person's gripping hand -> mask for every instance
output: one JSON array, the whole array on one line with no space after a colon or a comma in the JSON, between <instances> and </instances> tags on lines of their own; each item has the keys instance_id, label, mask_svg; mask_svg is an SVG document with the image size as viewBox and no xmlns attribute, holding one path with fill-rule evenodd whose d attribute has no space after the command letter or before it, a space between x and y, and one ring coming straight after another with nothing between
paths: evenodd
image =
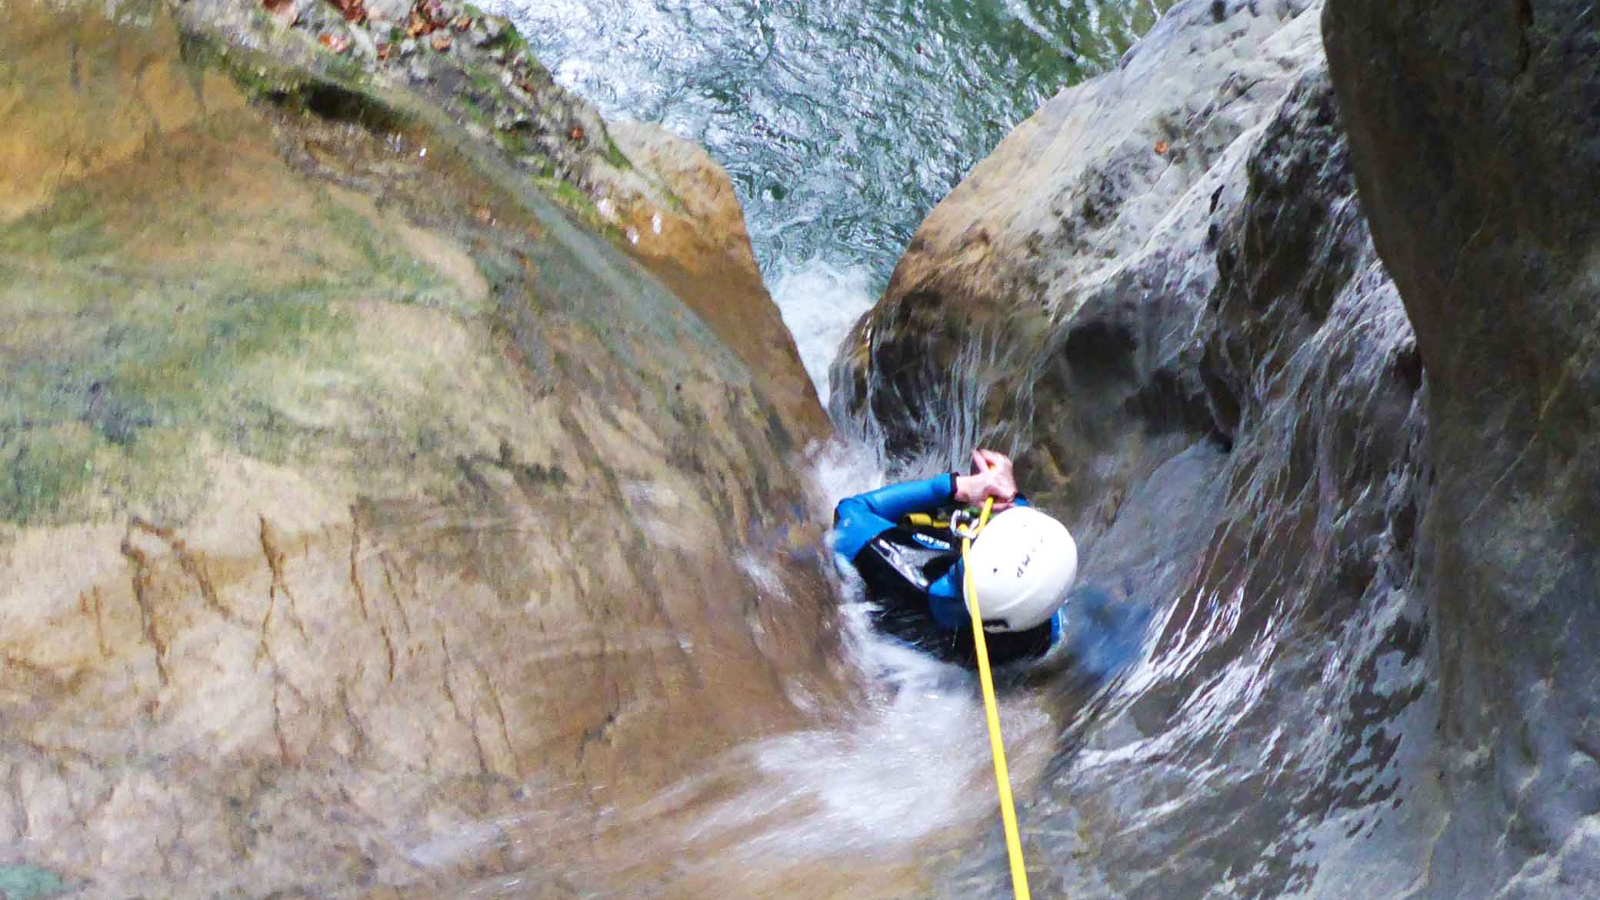
<instances>
[{"instance_id":1,"label":"person's gripping hand","mask_svg":"<svg viewBox=\"0 0 1600 900\"><path fill-rule=\"evenodd\" d=\"M996 500L992 511L998 512L1011 506L1017 492L1012 463L1007 456L991 450L979 449L972 452L972 473L957 477L954 501L967 505L981 504L986 498L992 497Z\"/></svg>"}]
</instances>

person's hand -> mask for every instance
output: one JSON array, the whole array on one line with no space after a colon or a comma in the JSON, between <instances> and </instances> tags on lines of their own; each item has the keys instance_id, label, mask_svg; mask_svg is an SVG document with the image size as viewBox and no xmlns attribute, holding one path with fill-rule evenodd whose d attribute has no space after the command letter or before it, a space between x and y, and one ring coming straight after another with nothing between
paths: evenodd
<instances>
[{"instance_id":1,"label":"person's hand","mask_svg":"<svg viewBox=\"0 0 1600 900\"><path fill-rule=\"evenodd\" d=\"M970 474L956 477L955 501L962 504L979 504L992 496L995 501L993 511L998 512L1011 506L1017 492L1011 460L1003 454L985 449L977 449L972 454L972 470Z\"/></svg>"}]
</instances>

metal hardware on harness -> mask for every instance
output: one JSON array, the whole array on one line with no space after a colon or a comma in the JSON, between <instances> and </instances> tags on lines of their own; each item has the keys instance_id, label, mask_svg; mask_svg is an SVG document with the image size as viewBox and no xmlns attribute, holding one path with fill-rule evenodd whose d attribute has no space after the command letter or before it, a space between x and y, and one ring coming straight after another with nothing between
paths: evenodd
<instances>
[{"instance_id":1,"label":"metal hardware on harness","mask_svg":"<svg viewBox=\"0 0 1600 900\"><path fill-rule=\"evenodd\" d=\"M951 531L958 539L975 540L984 524L982 515L967 510L958 510L952 514L949 523Z\"/></svg>"}]
</instances>

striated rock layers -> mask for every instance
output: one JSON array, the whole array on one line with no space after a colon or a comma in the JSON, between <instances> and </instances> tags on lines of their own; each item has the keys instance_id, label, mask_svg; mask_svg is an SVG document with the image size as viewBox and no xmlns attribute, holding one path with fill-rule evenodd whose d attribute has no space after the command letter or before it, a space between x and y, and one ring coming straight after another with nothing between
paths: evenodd
<instances>
[{"instance_id":1,"label":"striated rock layers","mask_svg":"<svg viewBox=\"0 0 1600 900\"><path fill-rule=\"evenodd\" d=\"M703 159L650 135L623 140L677 166L627 168L677 198L635 243L624 218L607 239L556 207L517 160L416 92L365 70L253 7L194 1L172 18L159 3L121 4L112 16L11 3L0 42L0 604L0 892L72 889L75 896L456 896L558 857L575 881L540 884L538 896L578 894L594 816L653 791L730 743L804 721L797 703L835 691L828 607L796 451L826 426L791 346L745 345L743 361L718 335L745 334L770 311L728 192ZM667 288L698 272L722 289L703 320Z\"/></svg>"},{"instance_id":2,"label":"striated rock layers","mask_svg":"<svg viewBox=\"0 0 1600 900\"><path fill-rule=\"evenodd\" d=\"M1429 892L1439 834L1454 813L1438 777L1439 676L1434 564L1418 534L1444 502L1432 479L1439 442L1428 410L1435 377L1370 237L1321 40L1321 3L1290 0L1180 2L1109 74L1062 92L1011 133L927 219L896 268L884 298L859 324L835 365L837 411L881 431L893 451L939 459L978 440L1019 449L1021 481L1039 505L1062 516L1079 536L1083 562L1068 650L1050 681L1067 725L1055 776L1021 810L1037 890L1048 896L1388 898ZM1003 851L996 845L949 876L954 888L1004 871Z\"/></svg>"},{"instance_id":3,"label":"striated rock layers","mask_svg":"<svg viewBox=\"0 0 1600 900\"><path fill-rule=\"evenodd\" d=\"M1592 2L1445 3L1330 1L1324 18L1328 52L1377 246L1399 285L1416 332L1429 394L1429 444L1438 484L1424 528L1429 608L1436 612L1444 753L1441 765L1452 814L1428 874L1430 896L1579 897L1600 894L1600 600L1600 233L1600 26Z\"/></svg>"}]
</instances>

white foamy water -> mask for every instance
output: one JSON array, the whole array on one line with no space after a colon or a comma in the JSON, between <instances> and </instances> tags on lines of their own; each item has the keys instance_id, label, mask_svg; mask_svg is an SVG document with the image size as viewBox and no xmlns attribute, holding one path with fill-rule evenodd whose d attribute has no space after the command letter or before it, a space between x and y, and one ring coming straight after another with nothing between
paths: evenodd
<instances>
[{"instance_id":1,"label":"white foamy water","mask_svg":"<svg viewBox=\"0 0 1600 900\"><path fill-rule=\"evenodd\" d=\"M796 676L790 687L811 725L746 743L714 756L647 801L608 807L602 786L529 784L527 804L500 816L408 824L395 838L424 873L455 867L495 851L520 855L527 867L485 880L463 895L490 897L533 897L556 880L584 886L590 895L647 898L722 896L836 898L921 895L930 864L955 849L994 846L1000 822L984 712L975 676L875 632L854 570L837 566L844 673L854 687L843 696L815 697ZM837 500L916 473L890 468L872 440L836 440L811 450L812 505L829 515ZM1039 783L1059 728L1029 691L1002 694L1000 713L1014 785L1022 796ZM759 590L776 590L769 562L752 555L740 561Z\"/></svg>"},{"instance_id":2,"label":"white foamy water","mask_svg":"<svg viewBox=\"0 0 1600 900\"><path fill-rule=\"evenodd\" d=\"M799 263L783 259L768 277L770 291L785 323L795 337L804 367L811 378L825 408L830 394L829 368L840 344L851 327L876 301L872 275L864 264L837 265L818 256Z\"/></svg>"},{"instance_id":3,"label":"white foamy water","mask_svg":"<svg viewBox=\"0 0 1600 900\"><path fill-rule=\"evenodd\" d=\"M873 630L859 580L843 562L838 566L844 657L862 687L860 701L825 718L828 725L768 738L739 747L657 798L650 815L694 809L681 833L683 867L725 877L729 871L836 865L888 864L915 865L955 842L969 840L998 823L998 809L983 706L974 676ZM887 471L882 450L870 441L836 441L813 452L813 502L829 511L838 500L908 474ZM1054 730L1051 719L1030 695L1019 693L1001 698L1001 716L1015 784L1023 785L1037 777L1048 757Z\"/></svg>"},{"instance_id":4,"label":"white foamy water","mask_svg":"<svg viewBox=\"0 0 1600 900\"><path fill-rule=\"evenodd\" d=\"M870 685L868 701L841 730L787 736L757 745L761 766L810 786L824 802L830 839L856 844L858 852L889 851L914 843L944 828L983 822L996 808L984 710L973 674L883 635L871 627L861 582L847 563L838 559L845 656ZM813 481L829 509L844 497L922 473L888 472L881 446L861 440L830 444L813 458ZM1002 699L1002 717L1012 749L1048 745L1049 719L1025 694Z\"/></svg>"}]
</instances>

